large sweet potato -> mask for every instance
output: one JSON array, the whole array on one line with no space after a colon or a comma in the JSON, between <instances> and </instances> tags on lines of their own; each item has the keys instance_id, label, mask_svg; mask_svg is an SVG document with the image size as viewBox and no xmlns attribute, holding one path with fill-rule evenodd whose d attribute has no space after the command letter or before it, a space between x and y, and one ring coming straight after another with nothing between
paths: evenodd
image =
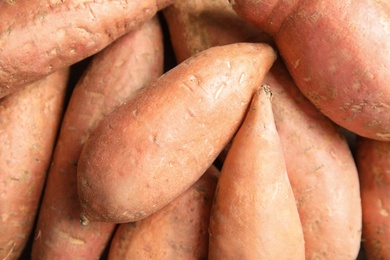
<instances>
[{"instance_id":1,"label":"large sweet potato","mask_svg":"<svg viewBox=\"0 0 390 260\"><path fill-rule=\"evenodd\" d=\"M323 0L298 0L290 1L268 0L231 0L234 10L243 18L252 23L262 30L272 35L280 53L284 60L292 77L305 96L333 121L347 129L360 135L374 139L390 141L390 90L389 86L390 78L390 5L388 0L357 0L353 1Z\"/></svg>"},{"instance_id":2,"label":"large sweet potato","mask_svg":"<svg viewBox=\"0 0 390 260\"><path fill-rule=\"evenodd\" d=\"M94 223L89 226L81 226L80 221L80 207L77 192L77 182L76 169L82 145L101 120L118 106L133 97L139 89L144 87L163 73L163 47L162 32L157 18L155 17L139 28L121 37L105 49L94 56L85 72L77 84L71 96L64 118L49 174L36 228L32 251L32 259L98 259L106 246L115 226L111 223Z\"/></svg>"},{"instance_id":3,"label":"large sweet potato","mask_svg":"<svg viewBox=\"0 0 390 260\"><path fill-rule=\"evenodd\" d=\"M224 46L214 47L193 56L169 71L152 84L139 93L136 98L120 107L103 120L84 145L78 165L78 175L79 195L83 211L82 218L86 224L88 220L95 221L130 222L144 218L162 208L198 180L235 133L243 118L253 92L262 82L265 74L272 65L276 57L273 48L266 44L239 43Z\"/></svg>"},{"instance_id":4,"label":"large sweet potato","mask_svg":"<svg viewBox=\"0 0 390 260\"><path fill-rule=\"evenodd\" d=\"M32 231L46 177L47 169L49 168L53 150L63 114L68 76L68 68L57 71L41 80L27 86L23 89L15 92L0 100L0 259L18 259L28 240Z\"/></svg>"},{"instance_id":5,"label":"large sweet potato","mask_svg":"<svg viewBox=\"0 0 390 260\"><path fill-rule=\"evenodd\" d=\"M327 258L332 259L356 257L360 245L361 229L361 209L358 177L354 161L346 141L339 129L304 97L294 83L280 59L273 66L265 78L264 82L272 87L275 98L272 103L275 121L283 147L287 170L297 204L305 239L305 254L307 259ZM256 28L248 26L228 7L225 0L199 0L189 1L179 0L164 10L164 14L168 24L174 50L179 61L213 46L248 40L257 41L270 40ZM226 24L231 25L229 30L224 30Z\"/></svg>"},{"instance_id":6,"label":"large sweet potato","mask_svg":"<svg viewBox=\"0 0 390 260\"><path fill-rule=\"evenodd\" d=\"M124 34L140 26L144 22L152 18L157 11L171 4L174 0L153 0L133 1L121 0L102 0L98 1L84 0L72 0L68 1L60 0L31 0L27 1L0 1L0 98L29 82L36 80L62 67L68 66L96 53Z\"/></svg>"}]
</instances>

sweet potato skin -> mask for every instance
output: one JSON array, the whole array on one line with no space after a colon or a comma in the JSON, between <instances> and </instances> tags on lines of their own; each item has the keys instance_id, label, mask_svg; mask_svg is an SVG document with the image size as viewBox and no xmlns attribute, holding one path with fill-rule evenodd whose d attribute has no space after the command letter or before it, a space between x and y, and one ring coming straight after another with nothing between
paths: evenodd
<instances>
[{"instance_id":1,"label":"sweet potato skin","mask_svg":"<svg viewBox=\"0 0 390 260\"><path fill-rule=\"evenodd\" d=\"M390 224L389 220L390 204L390 175L390 143L381 141L358 137L356 157L360 180L363 212L363 241L365 252L369 259L388 259L390 255Z\"/></svg>"},{"instance_id":2,"label":"sweet potato skin","mask_svg":"<svg viewBox=\"0 0 390 260\"><path fill-rule=\"evenodd\" d=\"M345 258L352 259L356 256L360 246L361 228L361 209L358 176L354 161L346 141L339 129L304 97L295 84L280 58L266 75L264 82L272 87L275 98L272 103L275 121L282 144L288 173L298 208L305 239L305 254L307 259L327 258L332 259ZM248 26L229 8L224 0L217 1L198 0L194 1L177 1L163 11L169 27L173 48L179 61L214 45L221 45L248 40L259 41L270 41L258 28ZM228 148L218 157L223 161ZM226 24L233 25L227 30L223 30ZM209 17L224 18L222 23L218 20Z\"/></svg>"},{"instance_id":3,"label":"sweet potato skin","mask_svg":"<svg viewBox=\"0 0 390 260\"><path fill-rule=\"evenodd\" d=\"M191 1L181 0L177 0L172 4L164 9L163 13L168 25L172 44L176 59L179 63L199 52L212 47L234 43L239 42L263 42L271 44L272 40L270 36L261 32L254 26L239 17L233 10L225 0L216 0L212 1L204 0L195 0Z\"/></svg>"},{"instance_id":4,"label":"sweet potato skin","mask_svg":"<svg viewBox=\"0 0 390 260\"><path fill-rule=\"evenodd\" d=\"M101 123L84 145L78 165L79 196L83 210L83 219L93 221L132 222L143 218L157 211L193 184L213 162L219 153L238 128L255 87L260 85L264 75L269 69L276 57L271 46L263 44L240 43L226 46L216 47L193 56L169 71L148 87L143 89L133 101L121 106Z\"/></svg>"},{"instance_id":5,"label":"sweet potato skin","mask_svg":"<svg viewBox=\"0 0 390 260\"><path fill-rule=\"evenodd\" d=\"M36 228L32 251L32 259L98 259L106 246L115 228L115 223L93 223L88 226L81 226L80 221L80 208L77 191L77 164L82 145L101 120L118 106L135 96L136 92L161 75L163 70L163 44L162 33L158 18L154 17L139 28L123 36L92 58L91 62L73 91L63 122L48 178Z\"/></svg>"},{"instance_id":6,"label":"sweet potato skin","mask_svg":"<svg viewBox=\"0 0 390 260\"><path fill-rule=\"evenodd\" d=\"M212 165L195 184L160 210L156 212L148 217L136 222L120 224L112 240L109 252L108 260L133 259L191 259L196 260L203 259L207 259L208 253L208 230L211 207L219 174L219 171Z\"/></svg>"},{"instance_id":7,"label":"sweet potato skin","mask_svg":"<svg viewBox=\"0 0 390 260\"><path fill-rule=\"evenodd\" d=\"M272 103L275 121L281 141L290 182L292 186L302 225L305 239L306 259L356 259L360 249L362 221L362 210L358 175L355 163L347 142L340 128L328 119L309 102L298 89L281 60L275 63L265 78L264 83L271 86L275 97Z\"/></svg>"},{"instance_id":8,"label":"sweet potato skin","mask_svg":"<svg viewBox=\"0 0 390 260\"><path fill-rule=\"evenodd\" d=\"M319 0L311 1L302 0L290 1L252 1L237 0L231 2L235 11L244 19L252 23L273 36L277 46L294 80L305 96L326 115L338 124L351 131L368 138L380 140L390 140L390 91L388 84L390 77L390 7L386 0L330 1Z\"/></svg>"},{"instance_id":9,"label":"sweet potato skin","mask_svg":"<svg viewBox=\"0 0 390 260\"><path fill-rule=\"evenodd\" d=\"M15 90L15 89L40 78L54 71L59 68L68 66L96 53L124 34L139 27L142 23L152 18L157 11L171 4L173 0L116 1L112 0L100 1L85 1L35 0L33 1L0 1L1 18L0 27L0 98Z\"/></svg>"},{"instance_id":10,"label":"sweet potato skin","mask_svg":"<svg viewBox=\"0 0 390 260\"><path fill-rule=\"evenodd\" d=\"M233 139L231 147L223 164L218 182L210 219L209 232L210 236L209 259L305 259L304 239L301 224L292 189L287 174L282 147L274 121L271 102L272 95L264 85L254 96L250 107L244 121Z\"/></svg>"},{"instance_id":11,"label":"sweet potato skin","mask_svg":"<svg viewBox=\"0 0 390 260\"><path fill-rule=\"evenodd\" d=\"M41 80L27 86L23 89L7 96L0 100L0 218L0 259L18 259L28 240L32 231L47 173L63 113L68 76L68 68L54 72Z\"/></svg>"}]
</instances>

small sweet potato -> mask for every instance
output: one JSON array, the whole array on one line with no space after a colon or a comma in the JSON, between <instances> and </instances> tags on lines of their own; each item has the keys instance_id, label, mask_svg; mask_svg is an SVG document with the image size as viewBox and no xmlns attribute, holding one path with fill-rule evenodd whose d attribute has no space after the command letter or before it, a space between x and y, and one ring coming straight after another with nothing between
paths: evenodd
<instances>
[{"instance_id":1,"label":"small sweet potato","mask_svg":"<svg viewBox=\"0 0 390 260\"><path fill-rule=\"evenodd\" d=\"M152 18L157 11L171 4L174 0L147 0L139 1L113 0L97 1L32 0L28 1L0 1L0 98L15 90L15 89L40 78L60 68L71 65L101 50L126 33L137 28L144 22Z\"/></svg>"},{"instance_id":2,"label":"small sweet potato","mask_svg":"<svg viewBox=\"0 0 390 260\"><path fill-rule=\"evenodd\" d=\"M170 70L149 86L143 89L136 98L121 106L102 121L84 145L78 165L78 176L79 196L82 207L82 220L86 223L91 221L131 222L144 218L162 208L198 180L233 136L242 120L253 93L263 80L265 74L272 65L276 57L273 48L266 44L239 43L230 45L214 47L193 56Z\"/></svg>"},{"instance_id":3,"label":"small sweet potato","mask_svg":"<svg viewBox=\"0 0 390 260\"><path fill-rule=\"evenodd\" d=\"M235 11L244 19L252 23L273 37L280 53L292 77L305 96L328 117L338 124L351 131L363 136L373 139L390 141L390 84L390 5L388 0L357 0L353 1L323 0L308 1L304 0L289 1L269 0L230 0Z\"/></svg>"},{"instance_id":4,"label":"small sweet potato","mask_svg":"<svg viewBox=\"0 0 390 260\"><path fill-rule=\"evenodd\" d=\"M390 178L390 143L381 141L358 137L357 142L356 159L359 173L361 190L363 214L363 241L365 252L369 259L389 259L390 255Z\"/></svg>"},{"instance_id":5,"label":"small sweet potato","mask_svg":"<svg viewBox=\"0 0 390 260\"><path fill-rule=\"evenodd\" d=\"M65 114L52 162L36 227L32 250L32 259L98 259L106 246L114 230L115 224L109 223L93 223L89 226L81 226L80 221L80 208L77 191L77 164L82 146L85 141L101 120L118 106L135 96L136 92L161 75L163 71L163 44L162 33L158 18L154 17L139 28L123 36L94 56L73 91Z\"/></svg>"},{"instance_id":6,"label":"small sweet potato","mask_svg":"<svg viewBox=\"0 0 390 260\"><path fill-rule=\"evenodd\" d=\"M41 80L29 85L22 89L0 99L0 259L18 259L27 243L33 228L38 210L39 204L57 135L59 130L64 108L66 90L68 78L68 67L55 72Z\"/></svg>"},{"instance_id":7,"label":"small sweet potato","mask_svg":"<svg viewBox=\"0 0 390 260\"><path fill-rule=\"evenodd\" d=\"M148 217L136 222L120 224L113 237L109 251L109 260L136 259L191 259L196 260L203 259L207 259L209 242L208 237L208 231L210 212L219 173L220 172L212 165L195 184L160 210L156 212Z\"/></svg>"},{"instance_id":8,"label":"small sweet potato","mask_svg":"<svg viewBox=\"0 0 390 260\"><path fill-rule=\"evenodd\" d=\"M287 173L282 147L274 120L271 103L272 94L265 84L253 97L252 102L244 121L233 139L231 147L223 164L216 190L210 218L209 233L209 259L305 259L304 241L302 228L294 196Z\"/></svg>"}]
</instances>

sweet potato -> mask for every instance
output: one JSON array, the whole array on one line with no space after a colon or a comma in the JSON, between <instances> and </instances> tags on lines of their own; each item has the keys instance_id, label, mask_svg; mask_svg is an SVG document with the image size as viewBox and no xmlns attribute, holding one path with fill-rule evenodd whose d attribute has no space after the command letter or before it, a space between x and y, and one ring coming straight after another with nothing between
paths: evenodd
<instances>
[{"instance_id":1,"label":"sweet potato","mask_svg":"<svg viewBox=\"0 0 390 260\"><path fill-rule=\"evenodd\" d=\"M0 100L0 232L0 259L18 259L28 240L32 231L47 173L63 113L68 76L68 68L55 72L41 80L27 86L23 89L15 92Z\"/></svg>"},{"instance_id":2,"label":"sweet potato","mask_svg":"<svg viewBox=\"0 0 390 260\"><path fill-rule=\"evenodd\" d=\"M181 62L195 54L211 47L239 42L260 42L272 43L270 36L260 32L257 28L242 19L236 14L225 0L216 0L212 1L204 0L194 0L190 1L182 0L176 0L173 4L167 7L163 10L163 14L166 19L168 26L173 49L177 62Z\"/></svg>"},{"instance_id":3,"label":"sweet potato","mask_svg":"<svg viewBox=\"0 0 390 260\"><path fill-rule=\"evenodd\" d=\"M363 241L366 254L369 259L389 259L390 255L390 195L390 143L381 141L358 137L356 159L359 173L361 188L363 215Z\"/></svg>"},{"instance_id":4,"label":"sweet potato","mask_svg":"<svg viewBox=\"0 0 390 260\"><path fill-rule=\"evenodd\" d=\"M273 48L266 44L241 43L211 48L195 55L173 68L148 87L143 89L135 99L120 107L102 121L83 147L78 166L78 175L79 195L82 207L82 218L85 223L90 221L132 222L144 218L160 209L196 182L214 160L235 132L240 124L252 94L261 83L276 57Z\"/></svg>"},{"instance_id":5,"label":"sweet potato","mask_svg":"<svg viewBox=\"0 0 390 260\"><path fill-rule=\"evenodd\" d=\"M271 103L272 94L268 86L263 85L259 91L255 94L245 119L234 138L230 149L224 162L218 181L210 218L209 231L209 259L305 259L304 241L302 228L292 189L287 174L282 147L274 121Z\"/></svg>"},{"instance_id":6,"label":"sweet potato","mask_svg":"<svg viewBox=\"0 0 390 260\"><path fill-rule=\"evenodd\" d=\"M360 135L373 139L390 141L390 90L388 86L390 81L390 5L387 0L327 1L329 0L300 1L230 0L235 11L244 19L273 36L279 51L294 80L305 96L326 115L335 122L347 129Z\"/></svg>"},{"instance_id":7,"label":"sweet potato","mask_svg":"<svg viewBox=\"0 0 390 260\"><path fill-rule=\"evenodd\" d=\"M64 118L48 178L36 228L32 251L32 259L98 259L106 246L113 232L115 225L111 223L94 223L89 226L85 227L80 224L80 207L77 192L77 164L82 146L85 141L101 120L118 106L132 98L140 88L144 87L163 73L163 44L161 28L157 16L145 23L142 27L123 36L93 57L90 64L74 89Z\"/></svg>"},{"instance_id":8,"label":"sweet potato","mask_svg":"<svg viewBox=\"0 0 390 260\"><path fill-rule=\"evenodd\" d=\"M0 98L29 82L36 80L59 68L68 66L96 53L124 34L140 26L144 22L152 18L157 11L171 4L174 0L149 0L137 1L117 0L93 1L33 0L28 1L0 1Z\"/></svg>"},{"instance_id":9,"label":"sweet potato","mask_svg":"<svg viewBox=\"0 0 390 260\"><path fill-rule=\"evenodd\" d=\"M280 59L273 66L265 78L264 82L272 87L275 98L272 103L275 121L283 147L287 170L298 208L305 239L305 254L307 259L327 258L332 259L356 257L360 245L361 229L361 209L358 177L354 161L345 139L337 127L308 101L297 88ZM226 8L226 1L222 0L217 1L198 0L194 1L177 1L163 11L168 24L174 51L179 61L213 46L248 40L270 40L253 27L245 27L241 18L234 14L231 8ZM222 30L227 22L239 30ZM222 24L219 19L210 19L210 17L227 17ZM219 156L222 162L227 151L228 147ZM243 27L247 29L238 29Z\"/></svg>"},{"instance_id":10,"label":"sweet potato","mask_svg":"<svg viewBox=\"0 0 390 260\"><path fill-rule=\"evenodd\" d=\"M109 252L108 260L137 259L191 259L196 260L203 259L207 259L208 251L208 231L210 212L219 173L219 171L212 165L202 176L199 180L186 191L172 201L166 206L148 217L136 222L120 224L112 240Z\"/></svg>"},{"instance_id":11,"label":"sweet potato","mask_svg":"<svg viewBox=\"0 0 390 260\"><path fill-rule=\"evenodd\" d=\"M347 141L340 128L334 124L312 105L297 88L287 70L279 59L265 77L264 83L271 86L275 97L273 104L273 108L276 125L282 144L288 173L298 209L303 229L305 241L306 259L356 259L360 248L362 220L362 211L359 188L359 183L357 169Z\"/></svg>"}]
</instances>

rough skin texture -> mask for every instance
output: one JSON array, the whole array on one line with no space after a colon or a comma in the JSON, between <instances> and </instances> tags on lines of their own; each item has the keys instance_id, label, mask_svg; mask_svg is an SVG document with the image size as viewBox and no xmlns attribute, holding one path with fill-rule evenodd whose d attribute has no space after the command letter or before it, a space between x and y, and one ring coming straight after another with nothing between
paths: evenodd
<instances>
[{"instance_id":1,"label":"rough skin texture","mask_svg":"<svg viewBox=\"0 0 390 260\"><path fill-rule=\"evenodd\" d=\"M85 222L92 221L130 222L144 218L160 209L189 187L203 174L236 131L243 117L253 91L260 85L265 74L272 65L276 57L274 50L269 45L263 44L240 43L224 46L214 47L193 56L169 71L138 94L137 98L120 107L101 122L98 127L84 145L78 165L78 174L79 194L83 212L82 218Z\"/></svg>"},{"instance_id":2,"label":"rough skin texture","mask_svg":"<svg viewBox=\"0 0 390 260\"><path fill-rule=\"evenodd\" d=\"M209 259L287 259L305 259L304 239L301 224L292 189L288 177L282 147L274 120L271 102L272 94L267 86L263 86L253 97L252 102L244 121L233 139L231 147L223 164L216 190L210 218L209 233Z\"/></svg>"},{"instance_id":3,"label":"rough skin texture","mask_svg":"<svg viewBox=\"0 0 390 260\"><path fill-rule=\"evenodd\" d=\"M244 19L252 23L262 30L272 35L280 53L284 60L288 69L297 85L306 97L327 116L338 124L351 131L367 138L390 141L390 90L389 86L390 78L390 5L388 0L358 0L354 1L322 0L295 0L291 1L269 0L237 0L231 2L234 10Z\"/></svg>"},{"instance_id":4,"label":"rough skin texture","mask_svg":"<svg viewBox=\"0 0 390 260\"><path fill-rule=\"evenodd\" d=\"M202 176L197 182L166 206L148 217L140 221L121 224L116 231L109 250L109 260L122 259L186 259L191 260L207 259L208 253L208 231L210 212L219 173L220 172L212 165Z\"/></svg>"},{"instance_id":5,"label":"rough skin texture","mask_svg":"<svg viewBox=\"0 0 390 260\"><path fill-rule=\"evenodd\" d=\"M275 63L263 82L271 86L274 94L273 107L275 121L282 144L288 173L293 190L301 220L305 239L306 259L356 259L359 252L361 239L361 227L362 211L358 175L354 160L345 137L339 128L312 105L303 95L294 83L287 70L280 60Z\"/></svg>"},{"instance_id":6,"label":"rough skin texture","mask_svg":"<svg viewBox=\"0 0 390 260\"><path fill-rule=\"evenodd\" d=\"M124 34L139 27L144 22L150 19L160 10L173 2L173 0L148 0L138 1L116 0L72 0L68 1L58 0L33 0L29 1L0 1L0 12L1 16L0 27L0 98L12 92L16 89L28 83L43 77L59 68L68 66L96 53Z\"/></svg>"},{"instance_id":7,"label":"rough skin texture","mask_svg":"<svg viewBox=\"0 0 390 260\"><path fill-rule=\"evenodd\" d=\"M361 190L363 213L363 241L366 254L369 259L387 259L390 255L390 224L389 220L390 212L390 142L377 141L370 139L359 137L357 144L357 164L359 172L361 186Z\"/></svg>"},{"instance_id":8,"label":"rough skin texture","mask_svg":"<svg viewBox=\"0 0 390 260\"><path fill-rule=\"evenodd\" d=\"M193 55L199 52L214 46L224 45L237 42L265 42L270 44L272 41L271 37L261 32L254 26L239 17L225 0L216 0L212 1L206 0L194 0L190 1L184 0L176 0L173 4L164 9L163 13L168 25L173 48L177 62L181 62Z\"/></svg>"},{"instance_id":9,"label":"rough skin texture","mask_svg":"<svg viewBox=\"0 0 390 260\"><path fill-rule=\"evenodd\" d=\"M275 63L266 77L264 82L272 87L275 98L272 103L276 124L283 147L288 173L297 203L305 239L305 253L307 259L327 258L331 259L344 258L352 259L356 256L360 246L361 228L361 210L358 177L354 161L346 141L339 129L305 98L294 83L280 58ZM204 0L178 1L164 10L176 56L179 61L215 45L221 45L248 40L257 41L270 41L256 28L248 25L229 8L225 0L212 1ZM228 150L228 146L218 157L222 160ZM232 26L225 30L226 23ZM346 236L338 234L350 234Z\"/></svg>"},{"instance_id":10,"label":"rough skin texture","mask_svg":"<svg viewBox=\"0 0 390 260\"><path fill-rule=\"evenodd\" d=\"M16 92L0 100L0 228L1 232L0 239L0 259L18 259L28 240L32 231L47 173L63 113L68 75L68 68L53 73L41 80L27 86L22 90Z\"/></svg>"},{"instance_id":11,"label":"rough skin texture","mask_svg":"<svg viewBox=\"0 0 390 260\"><path fill-rule=\"evenodd\" d=\"M101 120L118 106L135 96L138 90L148 85L153 80L162 74L163 66L163 44L162 33L158 18L154 17L139 28L123 36L94 57L73 91L62 125L48 178L36 228L32 251L32 259L99 259L114 230L115 224L97 222L85 227L80 224L80 208L77 191L77 164L82 145Z\"/></svg>"}]
</instances>

